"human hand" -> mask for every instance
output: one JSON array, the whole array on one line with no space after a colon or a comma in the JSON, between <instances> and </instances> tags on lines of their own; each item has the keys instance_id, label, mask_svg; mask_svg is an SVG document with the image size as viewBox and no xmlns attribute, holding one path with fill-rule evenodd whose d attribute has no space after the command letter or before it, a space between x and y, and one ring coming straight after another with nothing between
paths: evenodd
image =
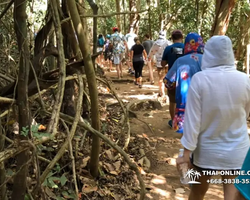
<instances>
[{"instance_id":1,"label":"human hand","mask_svg":"<svg viewBox=\"0 0 250 200\"><path fill-rule=\"evenodd\" d=\"M192 153L188 150L186 149L185 148L183 157L178 157L176 160L176 166L178 170L180 169L180 165L183 164L187 163L189 169L190 168L191 168L192 165L190 161L190 153Z\"/></svg>"}]
</instances>

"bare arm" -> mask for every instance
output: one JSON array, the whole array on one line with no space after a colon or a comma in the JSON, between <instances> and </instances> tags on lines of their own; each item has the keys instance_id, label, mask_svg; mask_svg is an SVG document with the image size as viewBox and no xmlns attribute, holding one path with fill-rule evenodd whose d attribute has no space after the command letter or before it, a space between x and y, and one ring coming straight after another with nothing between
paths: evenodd
<instances>
[{"instance_id":1,"label":"bare arm","mask_svg":"<svg viewBox=\"0 0 250 200\"><path fill-rule=\"evenodd\" d=\"M144 48L143 53L145 61L147 58L147 54Z\"/></svg>"},{"instance_id":2,"label":"bare arm","mask_svg":"<svg viewBox=\"0 0 250 200\"><path fill-rule=\"evenodd\" d=\"M131 49L131 61L132 61L134 53L133 49L132 51Z\"/></svg>"}]
</instances>

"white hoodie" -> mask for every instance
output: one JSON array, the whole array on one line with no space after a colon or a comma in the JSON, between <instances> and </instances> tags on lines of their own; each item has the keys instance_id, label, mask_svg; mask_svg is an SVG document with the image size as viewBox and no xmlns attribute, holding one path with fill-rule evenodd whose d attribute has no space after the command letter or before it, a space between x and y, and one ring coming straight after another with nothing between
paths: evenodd
<instances>
[{"instance_id":1,"label":"white hoodie","mask_svg":"<svg viewBox=\"0 0 250 200\"><path fill-rule=\"evenodd\" d=\"M153 56L155 56L156 66L157 67L161 68L162 66L161 67L161 62L163 54L164 51L167 46L171 45L171 42L167 40L163 39L157 39L159 40L155 41L149 53L148 58L153 59Z\"/></svg>"},{"instance_id":2,"label":"white hoodie","mask_svg":"<svg viewBox=\"0 0 250 200\"><path fill-rule=\"evenodd\" d=\"M234 57L231 40L226 36L214 36L209 40L205 46L202 64L202 71L195 74L192 79L188 94L188 98L185 113L184 132L181 142L186 149L193 151L194 161L194 165L202 168L215 169L222 169L226 170L233 169L240 169L242 165L247 152L249 148L249 139L246 120L249 115L250 109L250 81L247 75L236 70L234 63Z\"/></svg>"}]
</instances>

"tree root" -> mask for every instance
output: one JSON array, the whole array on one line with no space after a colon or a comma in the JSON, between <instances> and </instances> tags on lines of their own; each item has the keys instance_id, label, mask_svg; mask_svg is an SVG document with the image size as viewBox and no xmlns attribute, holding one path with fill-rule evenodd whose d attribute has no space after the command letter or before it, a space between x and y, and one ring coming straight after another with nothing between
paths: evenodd
<instances>
[{"instance_id":1,"label":"tree root","mask_svg":"<svg viewBox=\"0 0 250 200\"><path fill-rule=\"evenodd\" d=\"M140 192L140 200L144 200L146 192L145 185L138 167L135 163L131 161L129 157L124 150L121 149L117 144L113 142L107 137L100 132L94 129L86 122L80 122L79 120L78 125L78 126L84 129L89 131L99 137L109 145L116 150L122 155L129 166L136 174L139 182L140 184L141 191ZM74 118L69 116L62 113L60 115L61 118L69 123L72 123L74 120ZM48 114L52 114L50 113L48 112Z\"/></svg>"},{"instance_id":2,"label":"tree root","mask_svg":"<svg viewBox=\"0 0 250 200\"><path fill-rule=\"evenodd\" d=\"M139 151L142 157L141 159L143 159L143 163L145 168L148 170L149 170L151 166L151 162L150 161L146 156L145 151L142 149L139 150Z\"/></svg>"},{"instance_id":3,"label":"tree root","mask_svg":"<svg viewBox=\"0 0 250 200\"><path fill-rule=\"evenodd\" d=\"M115 91L107 80L104 80L98 77L96 77L97 80L103 83L108 86L109 90L110 88L110 93L114 96L120 105L123 111L124 115L124 117L122 119L124 123L123 126L124 126L126 122L127 128L127 137L124 145L123 150L127 149L128 146L130 141L130 126L128 113L129 113L127 108L125 107L123 102L120 99Z\"/></svg>"}]
</instances>

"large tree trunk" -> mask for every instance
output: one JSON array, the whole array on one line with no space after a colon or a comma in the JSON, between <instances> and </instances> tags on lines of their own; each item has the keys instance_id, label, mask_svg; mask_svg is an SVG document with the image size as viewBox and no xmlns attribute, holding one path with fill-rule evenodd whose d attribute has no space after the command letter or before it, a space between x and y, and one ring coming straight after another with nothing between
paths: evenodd
<instances>
[{"instance_id":1,"label":"large tree trunk","mask_svg":"<svg viewBox=\"0 0 250 200\"><path fill-rule=\"evenodd\" d=\"M151 39L152 37L152 33L151 18L151 9L150 0L147 0L147 9L149 9L148 12L148 32Z\"/></svg>"},{"instance_id":2,"label":"large tree trunk","mask_svg":"<svg viewBox=\"0 0 250 200\"><path fill-rule=\"evenodd\" d=\"M99 18L95 17L93 19L93 54L96 54L97 50L97 33L98 35L97 30L97 19ZM92 0L87 0L89 4L92 9L93 15L98 15L98 9L99 9L96 3Z\"/></svg>"},{"instance_id":3,"label":"large tree trunk","mask_svg":"<svg viewBox=\"0 0 250 200\"><path fill-rule=\"evenodd\" d=\"M26 6L26 0L15 0L14 5L14 24L15 30L17 37L18 46L20 54L18 82L17 90L18 96L17 102L18 106L18 112L19 118L18 116L19 126L19 139L24 141L27 137L21 135L22 128L29 128L30 124L29 108L28 97L28 84L30 65L30 58L29 45L27 39L27 26L26 19L27 21ZM12 195L12 200L24 200L26 192L26 183L27 185L26 179L28 175L28 167L27 163L29 159L29 150L27 150L17 155L17 165L16 170L18 173L14 179L14 183Z\"/></svg>"},{"instance_id":4,"label":"large tree trunk","mask_svg":"<svg viewBox=\"0 0 250 200\"><path fill-rule=\"evenodd\" d=\"M121 16L119 14L117 15L116 16L116 22L117 26L121 32ZM119 0L115 0L116 2L116 12L119 13L121 12L121 8L120 10L121 6L120 3L121 3L123 2Z\"/></svg>"},{"instance_id":5,"label":"large tree trunk","mask_svg":"<svg viewBox=\"0 0 250 200\"><path fill-rule=\"evenodd\" d=\"M134 33L138 34L139 30L139 25L140 15L137 13L131 13L130 16L130 26L128 32L130 32L130 28L133 28L134 32ZM140 0L129 0L129 8L131 12L134 12L139 11L140 5L139 7L140 3Z\"/></svg>"},{"instance_id":6,"label":"large tree trunk","mask_svg":"<svg viewBox=\"0 0 250 200\"><path fill-rule=\"evenodd\" d=\"M94 68L91 57L91 52L89 47L89 43L88 39L84 33L84 29L78 11L77 12L76 2L72 0L68 0L67 2L71 17L79 43L80 48L83 56L84 62L84 67L87 79L90 97L91 103L91 119L92 127L97 130L100 130L100 122L98 94L97 86ZM100 146L100 142L99 138L95 135L93 135L92 147L91 151L90 170L91 174L94 178L98 176L99 158Z\"/></svg>"},{"instance_id":7,"label":"large tree trunk","mask_svg":"<svg viewBox=\"0 0 250 200\"><path fill-rule=\"evenodd\" d=\"M202 9L200 17L199 25L198 30L198 34L200 34L203 38L203 34L202 30L203 24L205 17L206 12L208 7L208 3L207 0L205 0L202 5Z\"/></svg>"},{"instance_id":8,"label":"large tree trunk","mask_svg":"<svg viewBox=\"0 0 250 200\"><path fill-rule=\"evenodd\" d=\"M247 46L249 43L249 37L250 23L250 19L249 14L250 16L250 11L249 11L245 13L242 8L241 8L239 24L238 26L240 29L240 31L238 37L237 43L237 47L235 55L236 60L244 60L244 58L246 54L246 50Z\"/></svg>"},{"instance_id":9,"label":"large tree trunk","mask_svg":"<svg viewBox=\"0 0 250 200\"><path fill-rule=\"evenodd\" d=\"M216 0L216 5L215 18L214 23L211 30L211 36L214 35L225 35L228 28L230 17L235 4L236 0Z\"/></svg>"}]
</instances>

